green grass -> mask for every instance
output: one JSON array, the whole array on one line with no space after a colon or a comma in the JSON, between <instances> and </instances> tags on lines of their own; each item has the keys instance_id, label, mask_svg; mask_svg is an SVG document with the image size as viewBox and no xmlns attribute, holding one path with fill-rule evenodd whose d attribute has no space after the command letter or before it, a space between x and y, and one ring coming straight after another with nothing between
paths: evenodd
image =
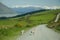
<instances>
[{"instance_id":1,"label":"green grass","mask_svg":"<svg viewBox=\"0 0 60 40\"><path fill-rule=\"evenodd\" d=\"M60 33L60 20L59 18L58 22L54 22L54 21L49 22L47 26L52 29L55 30L55 31Z\"/></svg>"},{"instance_id":2,"label":"green grass","mask_svg":"<svg viewBox=\"0 0 60 40\"><path fill-rule=\"evenodd\" d=\"M26 30L31 28L37 25L44 24L50 23L48 22L52 20L56 17L56 14L60 12L60 10L51 10L49 11L39 12L34 14L28 15L22 16L24 17L11 18L3 20L0 20L0 40L14 40L12 39L14 36L18 36L16 35L21 34L21 30L24 30L22 29Z\"/></svg>"}]
</instances>

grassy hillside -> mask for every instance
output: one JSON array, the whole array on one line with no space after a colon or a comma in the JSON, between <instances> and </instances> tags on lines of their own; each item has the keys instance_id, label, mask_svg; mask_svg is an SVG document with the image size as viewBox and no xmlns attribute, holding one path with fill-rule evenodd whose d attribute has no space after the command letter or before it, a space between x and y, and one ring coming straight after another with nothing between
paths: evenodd
<instances>
[{"instance_id":1,"label":"grassy hillside","mask_svg":"<svg viewBox=\"0 0 60 40\"><path fill-rule=\"evenodd\" d=\"M60 32L60 17L57 22L53 22L55 21L53 20L57 18L55 16L55 18L49 22L47 26L52 29L53 29L58 32Z\"/></svg>"},{"instance_id":2,"label":"grassy hillside","mask_svg":"<svg viewBox=\"0 0 60 40\"><path fill-rule=\"evenodd\" d=\"M21 16L21 17L16 17L16 18L8 18L8 19L5 19L3 20L3 19L0 19L0 40L13 40L13 39L11 39L11 36L12 38L15 36L19 34L21 34L21 30L23 30L23 29L26 30L26 29L30 29L30 28L40 24L46 24L49 23L49 21L53 20L53 18L55 18L56 17L56 14L60 12L60 10L50 10L50 11L39 12L34 14L28 14L29 15ZM10 38L10 39L9 39ZM15 39L14 40L15 40Z\"/></svg>"},{"instance_id":3,"label":"grassy hillside","mask_svg":"<svg viewBox=\"0 0 60 40\"><path fill-rule=\"evenodd\" d=\"M58 32L60 32L60 20L57 22L55 22L51 21L48 25L49 28L53 29Z\"/></svg>"}]
</instances>

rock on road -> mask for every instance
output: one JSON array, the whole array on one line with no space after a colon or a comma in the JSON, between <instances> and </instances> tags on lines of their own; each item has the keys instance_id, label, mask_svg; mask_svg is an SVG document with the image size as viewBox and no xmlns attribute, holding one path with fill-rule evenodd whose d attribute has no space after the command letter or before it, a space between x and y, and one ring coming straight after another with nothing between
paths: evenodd
<instances>
[{"instance_id":1,"label":"rock on road","mask_svg":"<svg viewBox=\"0 0 60 40\"><path fill-rule=\"evenodd\" d=\"M25 33L21 36L16 39L18 40L60 40L60 34L51 29L47 28L46 25L47 24L41 24L43 25L38 25L38 26L33 28ZM34 33L31 33L31 31L34 31Z\"/></svg>"}]
</instances>

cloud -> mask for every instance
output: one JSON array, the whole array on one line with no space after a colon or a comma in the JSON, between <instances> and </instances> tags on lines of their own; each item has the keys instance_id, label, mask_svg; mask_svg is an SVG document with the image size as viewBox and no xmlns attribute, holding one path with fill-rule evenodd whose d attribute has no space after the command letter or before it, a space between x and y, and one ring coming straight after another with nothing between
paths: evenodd
<instances>
[{"instance_id":1,"label":"cloud","mask_svg":"<svg viewBox=\"0 0 60 40\"><path fill-rule=\"evenodd\" d=\"M60 9L60 6L45 6L42 8L49 9Z\"/></svg>"},{"instance_id":2,"label":"cloud","mask_svg":"<svg viewBox=\"0 0 60 40\"><path fill-rule=\"evenodd\" d=\"M11 8L16 8L23 7L21 8L30 7L41 7L38 5L16 5Z\"/></svg>"},{"instance_id":3,"label":"cloud","mask_svg":"<svg viewBox=\"0 0 60 40\"><path fill-rule=\"evenodd\" d=\"M22 7L20 8L31 7L40 7L46 9L60 9L60 6L46 6L34 5L14 5L16 6L12 6L12 8L18 8Z\"/></svg>"},{"instance_id":4,"label":"cloud","mask_svg":"<svg viewBox=\"0 0 60 40\"><path fill-rule=\"evenodd\" d=\"M45 6L41 8L47 9L51 9L50 8L49 6Z\"/></svg>"},{"instance_id":5,"label":"cloud","mask_svg":"<svg viewBox=\"0 0 60 40\"><path fill-rule=\"evenodd\" d=\"M60 9L60 6L53 6L52 9Z\"/></svg>"}]
</instances>

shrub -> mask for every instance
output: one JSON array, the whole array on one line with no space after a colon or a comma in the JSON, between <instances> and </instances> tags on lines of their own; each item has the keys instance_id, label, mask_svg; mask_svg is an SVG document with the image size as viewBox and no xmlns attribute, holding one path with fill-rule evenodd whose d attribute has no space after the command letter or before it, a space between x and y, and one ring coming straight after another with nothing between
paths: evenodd
<instances>
[{"instance_id":1,"label":"shrub","mask_svg":"<svg viewBox=\"0 0 60 40\"><path fill-rule=\"evenodd\" d=\"M20 27L21 29L22 25L23 24L19 24L19 23L14 26L16 27Z\"/></svg>"}]
</instances>

